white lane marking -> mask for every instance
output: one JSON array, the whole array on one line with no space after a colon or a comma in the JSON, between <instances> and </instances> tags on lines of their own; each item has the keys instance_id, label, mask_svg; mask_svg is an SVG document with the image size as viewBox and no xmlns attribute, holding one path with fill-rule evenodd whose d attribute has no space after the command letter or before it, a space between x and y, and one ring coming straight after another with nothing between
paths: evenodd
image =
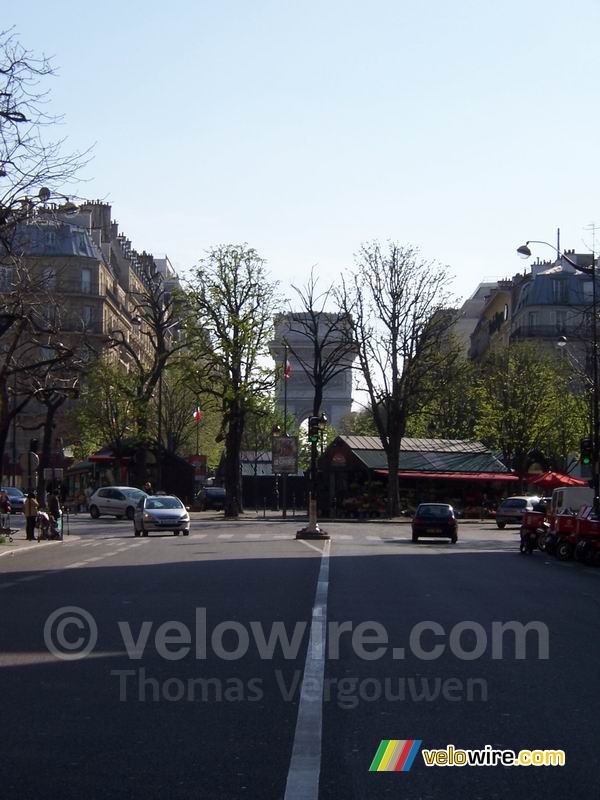
<instances>
[{"instance_id":1,"label":"white lane marking","mask_svg":"<svg viewBox=\"0 0 600 800\"><path fill-rule=\"evenodd\" d=\"M355 537L353 535L343 534L335 534L333 535L335 540L351 540Z\"/></svg>"},{"instance_id":2,"label":"white lane marking","mask_svg":"<svg viewBox=\"0 0 600 800\"><path fill-rule=\"evenodd\" d=\"M325 631L327 616L327 603L329 571L330 540L326 540L323 550L312 614L312 620L292 752L284 800L318 800L321 758L324 671L325 667ZM316 702L314 689L318 686L321 700Z\"/></svg>"},{"instance_id":3,"label":"white lane marking","mask_svg":"<svg viewBox=\"0 0 600 800\"><path fill-rule=\"evenodd\" d=\"M222 534L219 534L218 537L220 539L231 539L233 538L235 534L231 533L226 533Z\"/></svg>"},{"instance_id":4,"label":"white lane marking","mask_svg":"<svg viewBox=\"0 0 600 800\"><path fill-rule=\"evenodd\" d=\"M205 533L203 534L191 534L192 538L198 539L202 539L207 537L207 534Z\"/></svg>"},{"instance_id":5,"label":"white lane marking","mask_svg":"<svg viewBox=\"0 0 600 800\"><path fill-rule=\"evenodd\" d=\"M263 535L262 533L248 533L250 534L246 534L246 539L251 540L256 540L260 539Z\"/></svg>"},{"instance_id":6,"label":"white lane marking","mask_svg":"<svg viewBox=\"0 0 600 800\"><path fill-rule=\"evenodd\" d=\"M83 561L81 562L74 562L65 566L64 569L78 568L86 565L88 561Z\"/></svg>"},{"instance_id":7,"label":"white lane marking","mask_svg":"<svg viewBox=\"0 0 600 800\"><path fill-rule=\"evenodd\" d=\"M374 541L380 541L382 537L378 536L368 535L366 537L367 540Z\"/></svg>"}]
</instances>

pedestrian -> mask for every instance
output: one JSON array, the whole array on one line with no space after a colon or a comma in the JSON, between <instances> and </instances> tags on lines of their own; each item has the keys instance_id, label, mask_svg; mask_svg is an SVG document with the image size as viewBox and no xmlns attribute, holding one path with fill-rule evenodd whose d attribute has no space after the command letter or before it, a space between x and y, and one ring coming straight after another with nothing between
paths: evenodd
<instances>
[{"instance_id":1,"label":"pedestrian","mask_svg":"<svg viewBox=\"0 0 600 800\"><path fill-rule=\"evenodd\" d=\"M11 507L9 498L6 492L2 491L0 494L0 527L6 531L10 531L10 519Z\"/></svg>"},{"instance_id":2,"label":"pedestrian","mask_svg":"<svg viewBox=\"0 0 600 800\"><path fill-rule=\"evenodd\" d=\"M49 496L48 501L48 512L54 519L58 523L61 516L61 507L59 497L57 491L53 491Z\"/></svg>"},{"instance_id":3,"label":"pedestrian","mask_svg":"<svg viewBox=\"0 0 600 800\"><path fill-rule=\"evenodd\" d=\"M154 494L152 485L148 480L143 486L143 491L147 493L146 494L150 495Z\"/></svg>"},{"instance_id":4,"label":"pedestrian","mask_svg":"<svg viewBox=\"0 0 600 800\"><path fill-rule=\"evenodd\" d=\"M39 507L39 503L37 501L33 492L29 492L24 504L24 513L26 524L26 539L29 541L35 541L35 530L37 515Z\"/></svg>"}]
</instances>

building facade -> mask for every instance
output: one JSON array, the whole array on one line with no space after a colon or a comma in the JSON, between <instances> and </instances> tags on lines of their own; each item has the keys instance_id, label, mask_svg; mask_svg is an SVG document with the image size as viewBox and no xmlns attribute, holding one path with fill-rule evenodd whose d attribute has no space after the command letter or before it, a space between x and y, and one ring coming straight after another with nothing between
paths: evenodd
<instances>
[{"instance_id":1,"label":"building facade","mask_svg":"<svg viewBox=\"0 0 600 800\"><path fill-rule=\"evenodd\" d=\"M317 342L319 370L327 376L327 381L323 388L323 396L319 412L326 415L330 424L338 429L344 417L351 412L352 405L353 375L352 368L355 358L349 345L350 333L349 323L336 314L322 312L314 315L302 312L293 312L277 318L275 322L275 340L270 343L270 352L276 364L282 366L276 394L279 407L287 409L288 418L299 425L313 414L315 393L313 374L315 359L315 342ZM289 366L287 379L283 367L286 351ZM335 360L337 366L326 367L329 358Z\"/></svg>"}]
</instances>

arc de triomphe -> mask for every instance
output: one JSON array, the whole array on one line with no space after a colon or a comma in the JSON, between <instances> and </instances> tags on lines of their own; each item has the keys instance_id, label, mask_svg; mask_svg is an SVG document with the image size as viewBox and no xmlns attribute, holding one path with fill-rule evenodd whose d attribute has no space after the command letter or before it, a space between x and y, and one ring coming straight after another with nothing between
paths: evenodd
<instances>
[{"instance_id":1,"label":"arc de triomphe","mask_svg":"<svg viewBox=\"0 0 600 800\"><path fill-rule=\"evenodd\" d=\"M287 385L287 408L288 420L294 420L299 425L313 413L314 389L300 362L310 363L313 346L313 340L306 335L309 315L302 312L296 312L276 318L275 339L269 346L270 352L277 365L283 365L285 341L289 344L288 361L291 367L291 374L287 381L282 377L277 387L276 396L278 404L284 409L285 382ZM323 397L320 411L326 415L331 425L338 430L343 417L351 411L352 403L352 370L353 356L347 355L347 367L324 386ZM319 328L331 343L331 350L336 346L335 322L339 319L338 315L323 312L319 316ZM341 332L337 336L338 345L342 335Z\"/></svg>"}]
</instances>

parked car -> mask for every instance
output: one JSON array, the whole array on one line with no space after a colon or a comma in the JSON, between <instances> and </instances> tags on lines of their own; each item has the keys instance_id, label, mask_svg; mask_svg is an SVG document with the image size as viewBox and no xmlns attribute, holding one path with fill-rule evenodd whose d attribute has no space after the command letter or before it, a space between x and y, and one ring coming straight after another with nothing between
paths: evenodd
<instances>
[{"instance_id":1,"label":"parked car","mask_svg":"<svg viewBox=\"0 0 600 800\"><path fill-rule=\"evenodd\" d=\"M15 487L0 487L0 491L5 492L8 496L12 511L13 512L23 512L25 497L22 491Z\"/></svg>"},{"instance_id":2,"label":"parked car","mask_svg":"<svg viewBox=\"0 0 600 800\"><path fill-rule=\"evenodd\" d=\"M422 503L418 506L412 521L412 541L417 543L420 537L434 537L449 538L452 544L457 543L458 533L458 522L453 508L450 504L436 503Z\"/></svg>"},{"instance_id":3,"label":"parked car","mask_svg":"<svg viewBox=\"0 0 600 800\"><path fill-rule=\"evenodd\" d=\"M188 511L180 499L171 495L153 495L140 498L136 507L134 517L134 536L147 536L150 530L157 531L171 530L175 536L181 532L185 536L189 535L190 525L190 519Z\"/></svg>"},{"instance_id":4,"label":"parked car","mask_svg":"<svg viewBox=\"0 0 600 800\"><path fill-rule=\"evenodd\" d=\"M196 496L196 504L200 510L207 510L211 509L218 510L223 510L225 505L226 491L224 487L214 486L205 486L200 490Z\"/></svg>"},{"instance_id":5,"label":"parked car","mask_svg":"<svg viewBox=\"0 0 600 800\"><path fill-rule=\"evenodd\" d=\"M499 505L496 512L496 524L498 528L502 529L508 524L522 525L523 515L526 511L533 511L535 507L541 502L540 496L512 496L502 501Z\"/></svg>"},{"instance_id":6,"label":"parked car","mask_svg":"<svg viewBox=\"0 0 600 800\"><path fill-rule=\"evenodd\" d=\"M92 518L96 519L103 515L111 515L120 519L125 516L133 521L135 509L141 498L146 497L146 493L139 489L133 487L113 486L109 487L103 487L95 491L91 496L89 500L89 511Z\"/></svg>"}]
</instances>

